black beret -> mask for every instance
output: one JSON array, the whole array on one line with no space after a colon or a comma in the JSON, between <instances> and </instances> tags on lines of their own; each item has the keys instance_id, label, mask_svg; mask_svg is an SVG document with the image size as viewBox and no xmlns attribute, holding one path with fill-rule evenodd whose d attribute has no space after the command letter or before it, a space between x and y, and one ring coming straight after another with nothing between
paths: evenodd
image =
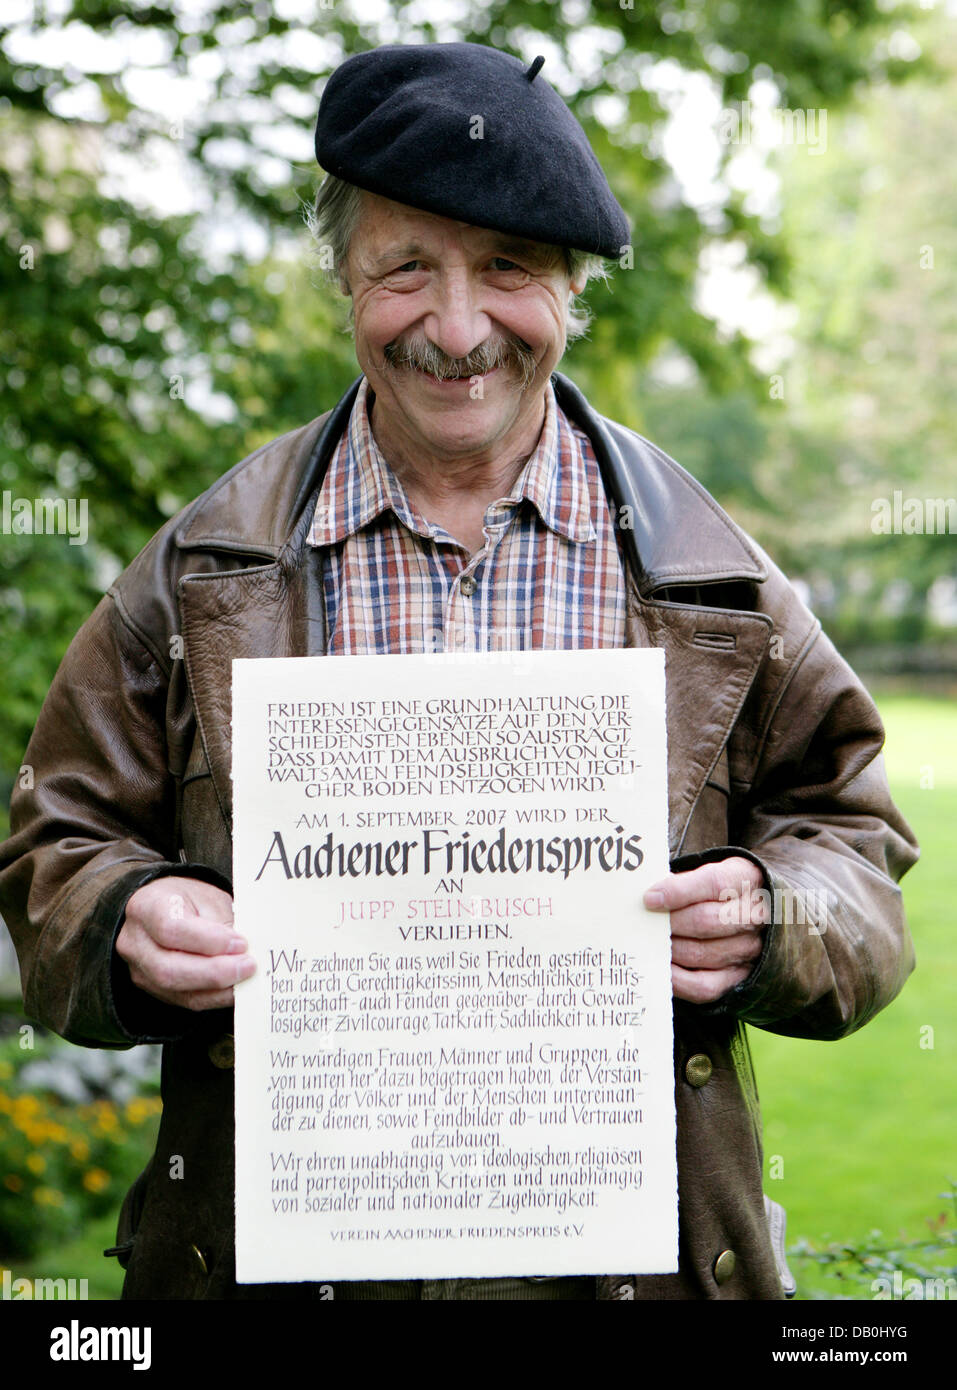
<instances>
[{"instance_id":1,"label":"black beret","mask_svg":"<svg viewBox=\"0 0 957 1390\"><path fill-rule=\"evenodd\" d=\"M316 132L316 158L326 172L366 190L419 209L534 240L617 258L630 237L628 220L612 194L603 171L578 121L555 90L539 75L540 59L529 66L498 50L474 43L385 46L348 58L328 79L320 104Z\"/></svg>"}]
</instances>

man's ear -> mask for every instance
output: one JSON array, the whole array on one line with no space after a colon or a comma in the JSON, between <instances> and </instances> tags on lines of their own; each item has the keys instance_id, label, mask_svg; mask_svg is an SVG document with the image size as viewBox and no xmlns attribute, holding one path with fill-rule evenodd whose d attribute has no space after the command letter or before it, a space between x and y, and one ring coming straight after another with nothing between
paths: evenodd
<instances>
[{"instance_id":1,"label":"man's ear","mask_svg":"<svg viewBox=\"0 0 957 1390\"><path fill-rule=\"evenodd\" d=\"M570 295L575 296L581 294L584 289L587 282L587 277L583 276L576 280L570 280L569 287Z\"/></svg>"}]
</instances>

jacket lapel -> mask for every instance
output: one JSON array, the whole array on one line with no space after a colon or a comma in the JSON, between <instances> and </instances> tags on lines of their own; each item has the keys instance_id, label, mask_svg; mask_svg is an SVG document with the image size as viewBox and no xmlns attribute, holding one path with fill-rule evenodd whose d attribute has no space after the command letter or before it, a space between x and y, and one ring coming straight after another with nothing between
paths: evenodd
<instances>
[{"instance_id":1,"label":"jacket lapel","mask_svg":"<svg viewBox=\"0 0 957 1390\"><path fill-rule=\"evenodd\" d=\"M291 505L285 543L263 545L263 534L273 538L277 532L274 498L263 497L259 534L235 499L226 502L227 535L219 535L202 524L208 519L201 509L185 527L180 542L187 548L242 550L279 553L274 561L248 568L190 575L180 581L178 596L187 675L198 727L216 793L230 835L232 827L232 758L231 715L232 663L233 659L319 655L325 651L325 625L319 557L306 543L321 485L330 457L347 423L358 385L356 381L325 421L304 459L288 460L283 472L294 466L301 475ZM202 536L202 541L191 539L193 532Z\"/></svg>"},{"instance_id":2,"label":"jacket lapel","mask_svg":"<svg viewBox=\"0 0 957 1390\"><path fill-rule=\"evenodd\" d=\"M558 375L553 380L561 407L585 429L593 444L620 533L630 574L626 638L628 646L655 646L665 650L669 796L669 843L672 857L679 853L695 804L730 735L768 645L772 627L769 617L741 609L673 601L676 594L695 599L708 584L761 584L768 575L764 556L693 477L649 441L596 414L572 382Z\"/></svg>"},{"instance_id":3,"label":"jacket lapel","mask_svg":"<svg viewBox=\"0 0 957 1390\"><path fill-rule=\"evenodd\" d=\"M704 607L644 601L633 584L627 619L626 645L659 647L665 650L667 740L669 799L669 848L672 858L679 854L695 804L730 735L768 645L771 623L764 615Z\"/></svg>"}]
</instances>

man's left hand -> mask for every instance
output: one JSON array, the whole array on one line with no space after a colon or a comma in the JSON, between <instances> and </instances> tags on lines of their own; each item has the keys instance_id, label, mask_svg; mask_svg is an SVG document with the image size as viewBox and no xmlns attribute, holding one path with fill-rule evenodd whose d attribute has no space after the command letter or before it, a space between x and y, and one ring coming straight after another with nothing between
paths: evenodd
<instances>
[{"instance_id":1,"label":"man's left hand","mask_svg":"<svg viewBox=\"0 0 957 1390\"><path fill-rule=\"evenodd\" d=\"M710 1003L747 978L762 949L762 933L770 918L761 869L750 860L736 856L663 878L648 888L643 901L649 910L671 912L672 978L674 996L693 1003Z\"/></svg>"}]
</instances>

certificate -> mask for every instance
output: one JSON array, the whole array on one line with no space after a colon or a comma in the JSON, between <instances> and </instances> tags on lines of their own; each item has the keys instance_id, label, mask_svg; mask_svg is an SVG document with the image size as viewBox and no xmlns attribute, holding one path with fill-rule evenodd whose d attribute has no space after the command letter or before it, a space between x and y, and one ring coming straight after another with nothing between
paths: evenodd
<instances>
[{"instance_id":1,"label":"certificate","mask_svg":"<svg viewBox=\"0 0 957 1390\"><path fill-rule=\"evenodd\" d=\"M677 1269L677 1204L669 922L641 906L644 890L668 871L664 653L654 649L245 660L233 662L234 917L259 969L236 989L236 1251L239 1282L311 1281L672 1272Z\"/></svg>"}]
</instances>

